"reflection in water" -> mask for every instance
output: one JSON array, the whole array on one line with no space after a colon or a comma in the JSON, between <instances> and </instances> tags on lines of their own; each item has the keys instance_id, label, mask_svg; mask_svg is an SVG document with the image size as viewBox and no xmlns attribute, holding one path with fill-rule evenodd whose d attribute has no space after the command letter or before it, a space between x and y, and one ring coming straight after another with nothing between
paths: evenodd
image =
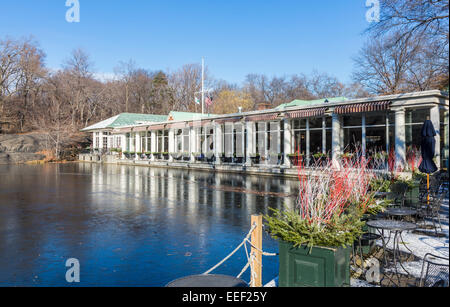
<instances>
[{"instance_id":1,"label":"reflection in water","mask_svg":"<svg viewBox=\"0 0 450 307\"><path fill-rule=\"evenodd\" d=\"M184 276L202 273L218 262L240 243L250 227L250 215L258 213L267 214L270 208L294 207L297 181L280 178L270 178L232 174L186 171L170 169L81 163L73 164L26 166L0 166L0 285L65 285L65 261L69 258L77 258L81 265L81 285L163 286L171 280ZM214 273L237 275L245 264L246 258L244 252L240 251ZM278 274L278 258L264 256L263 281L267 282ZM265 234L263 246L266 251L278 251L277 243ZM243 279L249 280L248 272Z\"/></svg>"}]
</instances>

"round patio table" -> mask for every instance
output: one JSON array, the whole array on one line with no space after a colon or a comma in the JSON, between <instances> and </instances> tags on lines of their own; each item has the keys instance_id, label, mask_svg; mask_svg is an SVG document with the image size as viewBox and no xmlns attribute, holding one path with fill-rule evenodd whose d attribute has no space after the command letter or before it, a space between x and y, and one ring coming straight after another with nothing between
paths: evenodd
<instances>
[{"instance_id":1,"label":"round patio table","mask_svg":"<svg viewBox=\"0 0 450 307\"><path fill-rule=\"evenodd\" d=\"M413 209L405 208L390 208L385 211L385 214L389 216L396 217L403 217L415 215L417 214L417 210Z\"/></svg>"},{"instance_id":2,"label":"round patio table","mask_svg":"<svg viewBox=\"0 0 450 307\"><path fill-rule=\"evenodd\" d=\"M388 267L388 260L386 250L387 250L386 245L387 245L385 236L384 235L384 231L389 231L389 242L392 232L394 235L393 240L392 261L394 265L395 274L399 283L400 283L400 275L398 269L397 262L401 267L407 274L408 276L412 275L405 269L400 256L400 240L408 250L412 253L412 251L407 248L402 237L402 232L415 230L417 228L416 224L401 221L391 220L383 220L373 220L367 222L367 226L375 229L381 233L381 237L383 245L384 268ZM391 280L394 284L396 283L392 280Z\"/></svg>"},{"instance_id":3,"label":"round patio table","mask_svg":"<svg viewBox=\"0 0 450 307\"><path fill-rule=\"evenodd\" d=\"M187 287L191 288L202 287L223 287L227 288L244 287L248 287L247 283L241 279L232 276L224 275L204 274L202 275L194 275L181 278L173 281L166 285L166 287Z\"/></svg>"}]
</instances>

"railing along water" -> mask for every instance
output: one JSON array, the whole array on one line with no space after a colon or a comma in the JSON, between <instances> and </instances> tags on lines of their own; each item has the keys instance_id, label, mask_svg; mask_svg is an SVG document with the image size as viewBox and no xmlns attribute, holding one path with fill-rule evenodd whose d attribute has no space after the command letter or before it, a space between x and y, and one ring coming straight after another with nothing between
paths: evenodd
<instances>
[{"instance_id":1,"label":"railing along water","mask_svg":"<svg viewBox=\"0 0 450 307\"><path fill-rule=\"evenodd\" d=\"M277 256L277 253L267 253L262 250L262 215L252 215L251 220L251 229L238 246L234 250L218 263L203 274L206 275L217 269L219 267L238 251L242 247L244 247L247 259L247 262L241 271L237 276L239 279L247 270L250 266L250 280L249 285L252 287L262 287L262 256ZM247 244L251 246L250 253L248 250Z\"/></svg>"}]
</instances>

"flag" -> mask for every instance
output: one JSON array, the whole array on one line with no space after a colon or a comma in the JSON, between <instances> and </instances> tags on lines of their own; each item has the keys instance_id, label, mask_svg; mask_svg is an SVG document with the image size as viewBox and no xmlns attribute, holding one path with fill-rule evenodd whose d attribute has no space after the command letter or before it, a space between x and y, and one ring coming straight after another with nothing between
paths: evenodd
<instances>
[{"instance_id":1,"label":"flag","mask_svg":"<svg viewBox=\"0 0 450 307\"><path fill-rule=\"evenodd\" d=\"M213 98L211 97L206 97L205 102L206 106L208 106L208 107L212 105L213 101Z\"/></svg>"},{"instance_id":2,"label":"flag","mask_svg":"<svg viewBox=\"0 0 450 307\"><path fill-rule=\"evenodd\" d=\"M197 98L195 98L195 103L198 105L200 105L200 100Z\"/></svg>"}]
</instances>

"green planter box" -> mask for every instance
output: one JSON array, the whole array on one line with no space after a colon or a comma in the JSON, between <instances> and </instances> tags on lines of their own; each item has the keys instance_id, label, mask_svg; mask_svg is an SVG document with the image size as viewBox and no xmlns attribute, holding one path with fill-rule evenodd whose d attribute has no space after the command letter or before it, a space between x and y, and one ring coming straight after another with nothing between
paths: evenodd
<instances>
[{"instance_id":1,"label":"green planter box","mask_svg":"<svg viewBox=\"0 0 450 307\"><path fill-rule=\"evenodd\" d=\"M350 257L351 247L345 248L340 247L336 249L317 247L313 247L310 254L310 248L304 246L296 248L290 243L280 241L279 246L279 260L280 264L279 273L279 287L338 287L350 285Z\"/></svg>"}]
</instances>

